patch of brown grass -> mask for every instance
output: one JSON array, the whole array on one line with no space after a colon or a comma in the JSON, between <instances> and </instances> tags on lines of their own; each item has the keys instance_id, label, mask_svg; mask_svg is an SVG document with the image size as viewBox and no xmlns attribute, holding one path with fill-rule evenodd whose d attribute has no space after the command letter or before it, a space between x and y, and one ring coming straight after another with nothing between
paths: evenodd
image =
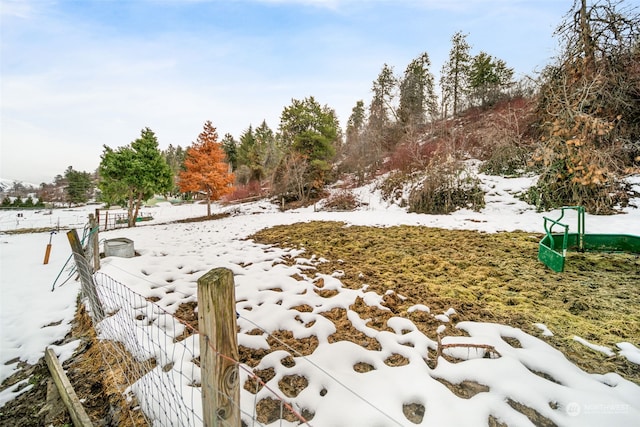
<instances>
[{"instance_id":1,"label":"patch of brown grass","mask_svg":"<svg viewBox=\"0 0 640 427\"><path fill-rule=\"evenodd\" d=\"M64 366L78 396L82 400L84 408L92 421L108 422L112 425L127 427L148 426L147 421L138 407L137 399L131 395L131 399L125 400L124 391L133 377L134 381L139 375L139 363L124 349L121 343L98 340L90 318L83 304L79 304L72 332L73 337L82 338L83 344L78 352Z\"/></svg>"},{"instance_id":2,"label":"patch of brown grass","mask_svg":"<svg viewBox=\"0 0 640 427\"><path fill-rule=\"evenodd\" d=\"M576 335L596 344L615 348L616 343L628 341L637 345L640 334L640 296L636 279L640 273L640 256L626 254L569 253L565 273L553 273L537 260L537 248L541 236L532 233L516 232L488 234L479 232L407 226L384 228L353 226L332 222L310 222L276 227L258 232L252 238L258 242L293 248L305 248L308 254L330 260L316 266L318 273L330 274L337 270L345 271L341 280L346 287L358 289L365 285L382 296L389 290L405 298L391 301L393 311L409 318L427 335L433 337L440 322L421 312L408 313L407 308L418 303L430 307L432 314L440 314L452 306L457 312L452 318L454 324L460 321L496 322L519 328L535 336L541 336L541 331L533 325L542 322L554 333L554 337L544 337L545 341L557 348L581 368L594 373L616 372L640 384L640 368L621 357L607 358L604 354L590 350L572 339ZM449 326L446 333L450 335L463 333Z\"/></svg>"}]
</instances>

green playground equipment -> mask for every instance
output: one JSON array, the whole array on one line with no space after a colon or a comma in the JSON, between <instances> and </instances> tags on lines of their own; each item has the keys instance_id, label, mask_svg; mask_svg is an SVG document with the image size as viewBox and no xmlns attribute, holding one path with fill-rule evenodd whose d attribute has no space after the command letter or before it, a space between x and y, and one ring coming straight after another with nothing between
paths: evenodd
<instances>
[{"instance_id":1,"label":"green playground equipment","mask_svg":"<svg viewBox=\"0 0 640 427\"><path fill-rule=\"evenodd\" d=\"M554 271L559 272L564 271L566 255L568 250L582 252L587 251L610 252L624 252L640 254L640 236L624 234L585 234L585 211L583 206L569 206L561 208L561 214L559 218L554 220L543 216L545 235L539 244L538 259ZM567 210L577 210L577 233L569 233L569 226L561 222ZM557 226L563 230L559 233L553 233L553 228Z\"/></svg>"}]
</instances>

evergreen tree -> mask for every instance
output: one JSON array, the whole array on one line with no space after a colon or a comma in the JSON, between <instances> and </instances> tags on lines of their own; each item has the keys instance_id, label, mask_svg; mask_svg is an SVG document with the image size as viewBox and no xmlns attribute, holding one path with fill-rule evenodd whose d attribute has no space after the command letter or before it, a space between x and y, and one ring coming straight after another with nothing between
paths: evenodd
<instances>
[{"instance_id":1,"label":"evergreen tree","mask_svg":"<svg viewBox=\"0 0 640 427\"><path fill-rule=\"evenodd\" d=\"M28 208L33 208L35 205L33 198L30 194L23 203L23 207Z\"/></svg>"},{"instance_id":2,"label":"evergreen tree","mask_svg":"<svg viewBox=\"0 0 640 427\"><path fill-rule=\"evenodd\" d=\"M171 144L169 144L168 148L162 152L162 154L166 162L169 166L175 176L182 170L184 161L186 155L186 151L179 145L175 147Z\"/></svg>"},{"instance_id":3,"label":"evergreen tree","mask_svg":"<svg viewBox=\"0 0 640 427\"><path fill-rule=\"evenodd\" d=\"M394 76L392 67L385 63L378 77L373 83L372 89L373 97L369 109L369 114L368 123L370 128L377 134L382 135L390 123L390 115L397 119L397 116L393 104L395 97L398 79Z\"/></svg>"},{"instance_id":4,"label":"evergreen tree","mask_svg":"<svg viewBox=\"0 0 640 427\"><path fill-rule=\"evenodd\" d=\"M253 152L255 144L255 139L252 125L249 125L249 127L243 131L239 138L239 144L237 152L238 162L239 165L244 165L249 166L251 163L251 159L253 156Z\"/></svg>"},{"instance_id":5,"label":"evergreen tree","mask_svg":"<svg viewBox=\"0 0 640 427\"><path fill-rule=\"evenodd\" d=\"M400 83L400 102L398 114L401 123L405 130L426 123L427 115L431 116L432 118L437 116L437 103L434 86L434 78L429 70L430 62L427 52L422 54L410 62L406 69L403 77Z\"/></svg>"},{"instance_id":6,"label":"evergreen tree","mask_svg":"<svg viewBox=\"0 0 640 427\"><path fill-rule=\"evenodd\" d=\"M375 162L378 157L379 152L378 147L369 140L366 136L366 114L363 100L359 100L354 107L348 120L346 132L346 139L344 147L344 157L343 166L349 171L355 171L359 183L363 183L365 176L365 172L368 166Z\"/></svg>"},{"instance_id":7,"label":"evergreen tree","mask_svg":"<svg viewBox=\"0 0 640 427\"><path fill-rule=\"evenodd\" d=\"M225 154L218 140L217 131L210 121L206 121L203 130L199 135L197 140L187 151L187 155L184 163L185 169L179 174L179 185L182 192L201 192L205 194L207 205L207 216L211 217L211 202L219 199L233 190L234 175L229 170L229 165L226 161Z\"/></svg>"},{"instance_id":8,"label":"evergreen tree","mask_svg":"<svg viewBox=\"0 0 640 427\"><path fill-rule=\"evenodd\" d=\"M171 190L173 184L172 171L158 148L158 141L153 131L147 127L141 130L141 136L128 146L119 147L116 151L105 145L99 168L99 184L103 197L108 203L126 201L128 214L128 227L134 226L142 202L157 194L162 194Z\"/></svg>"},{"instance_id":9,"label":"evergreen tree","mask_svg":"<svg viewBox=\"0 0 640 427\"><path fill-rule=\"evenodd\" d=\"M5 196L2 201L2 207L4 208L8 208L12 206L12 203L10 198L8 197L10 196Z\"/></svg>"},{"instance_id":10,"label":"evergreen tree","mask_svg":"<svg viewBox=\"0 0 640 427\"><path fill-rule=\"evenodd\" d=\"M176 148L170 143L166 150L162 151L162 155L166 162L169 166L172 172L173 179L174 185L170 191L175 194L179 193L179 188L174 184L177 182L177 178L180 172L184 167L184 163L186 152L179 144Z\"/></svg>"},{"instance_id":11,"label":"evergreen tree","mask_svg":"<svg viewBox=\"0 0 640 427\"><path fill-rule=\"evenodd\" d=\"M339 123L334 110L326 106L321 106L312 96L301 100L292 99L292 104L283 110L279 128L282 141L286 154L278 165L281 172L283 165L290 165L295 157L295 164L303 167L296 167L297 170L304 170L304 194L299 194L299 198L307 199L314 193L318 192L328 178L328 173L331 168L329 162L335 154L335 145L340 139ZM283 177L283 173L276 173L276 178ZM307 165L298 165L302 159ZM285 193L290 189L283 189Z\"/></svg>"},{"instance_id":12,"label":"evergreen tree","mask_svg":"<svg viewBox=\"0 0 640 427\"><path fill-rule=\"evenodd\" d=\"M369 106L369 112L366 131L370 144L383 150L391 150L395 145L399 137L397 134L399 120L397 112L397 98L399 79L394 75L392 66L384 64L382 69L372 86L373 97Z\"/></svg>"},{"instance_id":13,"label":"evergreen tree","mask_svg":"<svg viewBox=\"0 0 640 427\"><path fill-rule=\"evenodd\" d=\"M249 180L260 180L264 177L263 158L264 156L263 147L257 139L252 126L250 125L242 134L240 137L240 145L238 149L238 163L247 167L250 172Z\"/></svg>"},{"instance_id":14,"label":"evergreen tree","mask_svg":"<svg viewBox=\"0 0 640 427\"><path fill-rule=\"evenodd\" d=\"M64 177L64 181L67 183L64 189L69 207L73 204L79 204L86 203L90 198L93 191L93 183L91 175L87 172L82 172L74 170L70 165L65 172Z\"/></svg>"},{"instance_id":15,"label":"evergreen tree","mask_svg":"<svg viewBox=\"0 0 640 427\"><path fill-rule=\"evenodd\" d=\"M238 166L238 145L235 139L230 133L226 133L221 141L223 151L225 152L226 158L229 163L232 167L232 170L236 170Z\"/></svg>"},{"instance_id":16,"label":"evergreen tree","mask_svg":"<svg viewBox=\"0 0 640 427\"><path fill-rule=\"evenodd\" d=\"M281 150L278 146L276 137L272 129L267 124L264 119L263 121L255 130L255 135L256 145L261 153L262 165L265 174L268 174L276 167L282 156Z\"/></svg>"},{"instance_id":17,"label":"evergreen tree","mask_svg":"<svg viewBox=\"0 0 640 427\"><path fill-rule=\"evenodd\" d=\"M348 120L346 132L346 144L349 145L354 144L358 144L362 136L365 126L365 111L364 104L363 100L359 100L354 107L350 116Z\"/></svg>"},{"instance_id":18,"label":"evergreen tree","mask_svg":"<svg viewBox=\"0 0 640 427\"><path fill-rule=\"evenodd\" d=\"M473 57L469 71L469 85L472 91L472 96L480 101L480 106L484 107L495 102L502 93L502 90L512 84L513 69L507 67L504 61L493 57L484 52L480 52L479 54Z\"/></svg>"},{"instance_id":19,"label":"evergreen tree","mask_svg":"<svg viewBox=\"0 0 640 427\"><path fill-rule=\"evenodd\" d=\"M467 35L459 31L452 36L452 47L449 53L448 61L443 65L440 80L440 84L442 92L442 102L444 110L443 115L447 117L447 112L450 107L454 117L462 108L468 89L469 81L468 83L469 70L471 62L470 47L466 40Z\"/></svg>"},{"instance_id":20,"label":"evergreen tree","mask_svg":"<svg viewBox=\"0 0 640 427\"><path fill-rule=\"evenodd\" d=\"M12 205L12 207L17 208L22 207L23 205L23 201L20 195L19 195L13 200Z\"/></svg>"}]
</instances>

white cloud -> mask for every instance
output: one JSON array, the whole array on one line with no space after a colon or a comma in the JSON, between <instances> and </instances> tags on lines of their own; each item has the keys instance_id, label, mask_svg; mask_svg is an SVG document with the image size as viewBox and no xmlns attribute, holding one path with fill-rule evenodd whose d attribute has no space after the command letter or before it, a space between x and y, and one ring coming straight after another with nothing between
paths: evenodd
<instances>
[{"instance_id":1,"label":"white cloud","mask_svg":"<svg viewBox=\"0 0 640 427\"><path fill-rule=\"evenodd\" d=\"M26 19L32 17L36 9L33 1L23 0L0 0L0 17L5 18L11 17L16 18Z\"/></svg>"},{"instance_id":2,"label":"white cloud","mask_svg":"<svg viewBox=\"0 0 640 427\"><path fill-rule=\"evenodd\" d=\"M2 69L1 90L2 177L27 180L23 173L28 170L41 175L29 181L48 181L69 166L70 156L84 153L71 163L77 170L91 170L97 166L103 143L113 147L124 145L138 137L141 128L148 126L157 133L161 145L188 145L197 137L205 120L211 120L221 136L228 132L236 137L251 124L255 126L264 120L276 130L281 110L294 99L311 96L335 109L343 125L358 99L369 102L371 85L385 62L401 73L408 62L423 51L428 52L435 75L448 52L450 35L460 29L470 33L471 44L507 61L523 69L539 52L533 42L540 42L540 37L531 37L527 26L540 25L541 18L525 24L514 15L496 20L499 8L513 4L504 0L449 1L259 0L189 2L189 8L180 2L154 1L134 9L126 27L120 20L93 13L89 18L64 2L57 6L39 1L25 3L21 13L20 2L3 2L17 8L7 20L3 11ZM47 154L46 165L26 169L23 148L36 140L46 148L30 150ZM498 31L510 32L515 24L525 52L521 52ZM483 13L450 13L435 9L445 7L486 8ZM552 14L532 2L519 2L540 14ZM318 8L301 13L299 8L286 8L293 3ZM244 12L253 14L248 26L244 20ZM102 2L94 2L92 10L103 6ZM269 2L283 7L265 7ZM173 11L183 13L174 20ZM188 14L198 13L198 21ZM278 19L271 21L270 11ZM515 6L509 13L519 13ZM154 20L159 9L161 18Z\"/></svg>"}]
</instances>

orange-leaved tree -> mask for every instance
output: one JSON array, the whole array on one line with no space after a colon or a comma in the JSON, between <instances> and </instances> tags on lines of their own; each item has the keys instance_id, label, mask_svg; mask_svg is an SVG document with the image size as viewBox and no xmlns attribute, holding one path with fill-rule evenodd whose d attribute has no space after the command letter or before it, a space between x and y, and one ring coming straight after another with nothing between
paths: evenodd
<instances>
[{"instance_id":1,"label":"orange-leaved tree","mask_svg":"<svg viewBox=\"0 0 640 427\"><path fill-rule=\"evenodd\" d=\"M211 217L211 202L219 199L233 190L234 176L231 172L221 145L218 141L218 135L211 122L206 121L202 132L198 135L198 139L187 151L183 169L179 175L179 187L181 192L200 192L205 195L207 203L207 216Z\"/></svg>"}]
</instances>

